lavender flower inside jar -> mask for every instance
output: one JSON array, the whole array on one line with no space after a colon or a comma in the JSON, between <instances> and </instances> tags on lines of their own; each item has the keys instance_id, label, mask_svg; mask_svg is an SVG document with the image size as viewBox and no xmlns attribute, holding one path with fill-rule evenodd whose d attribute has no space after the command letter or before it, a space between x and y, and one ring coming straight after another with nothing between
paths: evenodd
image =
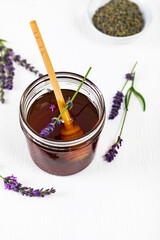
<instances>
[{"instance_id":1,"label":"lavender flower inside jar","mask_svg":"<svg viewBox=\"0 0 160 240\"><path fill-rule=\"evenodd\" d=\"M55 97L47 74L44 76L39 78L27 87L22 96L20 102L20 125L26 137L31 157L37 166L49 173L62 176L74 174L86 168L92 161L94 157L97 144L99 137L104 125L105 119L105 102L102 94L96 85L87 79L85 81L73 102L73 107L69 110L72 118L79 125L83 132L82 136L78 138L70 140L65 140L61 139L61 130L63 127L63 122L55 127L54 131L47 137L41 137L40 134L41 130L46 127L47 124L51 122L51 119L58 116L59 112ZM56 75L65 100L70 99L78 88L83 79L83 76L74 73L64 72L57 72Z\"/></svg>"}]
</instances>

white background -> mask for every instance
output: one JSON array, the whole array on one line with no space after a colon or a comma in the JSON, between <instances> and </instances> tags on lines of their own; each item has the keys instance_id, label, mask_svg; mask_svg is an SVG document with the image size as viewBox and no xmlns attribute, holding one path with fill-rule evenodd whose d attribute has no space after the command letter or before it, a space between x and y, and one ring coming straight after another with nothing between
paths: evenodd
<instances>
[{"instance_id":1,"label":"white background","mask_svg":"<svg viewBox=\"0 0 160 240\"><path fill-rule=\"evenodd\" d=\"M84 75L89 67L93 67L88 77L101 89L105 99L107 117L109 113L113 95L122 88L125 80L124 75L131 71L135 61L139 61L136 70L135 87L145 98L147 106L145 114L138 100L132 96L124 130L122 135L123 143L118 155L112 163L108 163L103 160L103 156L110 146L117 140L123 115L123 110L113 122L107 119L98 146L95 158L88 168L77 174L65 177L60 177L48 174L37 167L32 161L29 154L24 136L19 124L19 101L24 90L36 77L21 67L15 65L16 69L14 81L14 90L5 92L6 104L0 104L0 174L5 177L14 174L23 185L38 188L46 188L55 187L57 193L44 198L30 198L4 189L3 181L0 182L0 239L7 240L34 239L45 240L107 240L160 240L160 234L160 110L159 92L160 82L160 0L146 0L153 14L153 20L149 30L143 37L128 43L120 44L107 41L95 36L88 24L86 16L88 1L83 0L0 0L0 37L7 40L7 47L13 48L15 52L25 58L43 73L47 74L30 27L29 22L35 19L39 26L54 67L55 71L70 71Z\"/></svg>"}]
</instances>

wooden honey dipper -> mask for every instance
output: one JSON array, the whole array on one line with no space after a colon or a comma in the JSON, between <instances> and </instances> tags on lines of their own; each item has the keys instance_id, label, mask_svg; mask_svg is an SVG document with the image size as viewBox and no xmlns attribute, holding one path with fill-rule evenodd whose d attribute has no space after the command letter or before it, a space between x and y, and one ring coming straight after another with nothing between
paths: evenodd
<instances>
[{"instance_id":1,"label":"wooden honey dipper","mask_svg":"<svg viewBox=\"0 0 160 240\"><path fill-rule=\"evenodd\" d=\"M34 20L30 22L30 24L31 28L34 35L42 57L44 63L53 89L58 106L60 113L62 113L62 112L66 106L66 104L63 96L54 70L49 56L44 43L40 32L37 24L35 20ZM78 125L74 124L74 123L70 116L68 109L66 109L66 111L61 116L64 123L64 128L62 128L61 132L61 136L62 140L71 140L79 137L83 135L83 131L82 130Z\"/></svg>"}]
</instances>

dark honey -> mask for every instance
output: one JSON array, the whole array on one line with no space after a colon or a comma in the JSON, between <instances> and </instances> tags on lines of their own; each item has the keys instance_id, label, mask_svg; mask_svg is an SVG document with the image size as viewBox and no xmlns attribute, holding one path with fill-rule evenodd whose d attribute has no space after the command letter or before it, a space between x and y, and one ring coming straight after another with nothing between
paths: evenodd
<instances>
[{"instance_id":1,"label":"dark honey","mask_svg":"<svg viewBox=\"0 0 160 240\"><path fill-rule=\"evenodd\" d=\"M57 175L69 175L80 171L87 167L93 159L97 142L99 137L99 133L96 136L84 141L74 145L60 148L43 146L37 142L36 143L27 137L27 140L31 156L34 162L42 169L47 172ZM39 134L42 129L46 127L53 117L59 117L59 112L58 107L55 99L53 91L49 91L51 92L46 93L34 101L29 110L27 116L27 121L30 127ZM83 136L82 137L89 133L95 126L99 119L98 113L95 107L88 98L83 93L79 93L74 100L72 109L70 110L70 114L74 122L79 125L83 132ZM61 125L56 127L54 131L48 136L48 140L58 141L62 142L61 135L61 128L64 127L62 122ZM62 90L63 95L65 99L72 98L74 91L72 90ZM56 107L53 109L50 107L54 105Z\"/></svg>"},{"instance_id":2,"label":"dark honey","mask_svg":"<svg viewBox=\"0 0 160 240\"><path fill-rule=\"evenodd\" d=\"M46 93L36 100L31 106L28 113L27 117L27 121L30 126L31 127L38 133L50 123L53 117L58 117L60 113L59 112L55 97L53 91L49 91L51 92ZM74 100L72 109L70 111L71 118L73 119L74 124L75 124L79 125L85 135L87 133L94 127L98 120L98 114L96 109L94 106L84 94L80 93L78 93L78 94ZM49 139L56 140L61 140L61 128L64 127L63 122L60 126L56 126L55 130L48 136ZM74 94L74 90L62 90L63 95L66 101L70 96L71 99Z\"/></svg>"}]
</instances>

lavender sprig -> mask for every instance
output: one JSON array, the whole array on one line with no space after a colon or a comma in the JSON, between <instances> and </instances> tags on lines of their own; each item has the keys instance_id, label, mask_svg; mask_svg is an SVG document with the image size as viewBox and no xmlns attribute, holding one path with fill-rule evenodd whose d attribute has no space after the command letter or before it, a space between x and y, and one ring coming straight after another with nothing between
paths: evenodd
<instances>
[{"instance_id":1,"label":"lavender sprig","mask_svg":"<svg viewBox=\"0 0 160 240\"><path fill-rule=\"evenodd\" d=\"M46 137L52 133L55 129L56 124L58 126L61 124L60 117L58 118L54 117L53 119L52 117L52 122L47 125L47 127L46 127L41 131L40 136L42 137Z\"/></svg>"},{"instance_id":2,"label":"lavender sprig","mask_svg":"<svg viewBox=\"0 0 160 240\"><path fill-rule=\"evenodd\" d=\"M70 111L73 106L73 104L70 98L70 96L67 101L66 99L66 103L65 101L66 104L66 106L67 104Z\"/></svg>"},{"instance_id":3,"label":"lavender sprig","mask_svg":"<svg viewBox=\"0 0 160 240\"><path fill-rule=\"evenodd\" d=\"M120 135L119 133L118 139L110 148L104 156L105 160L109 162L113 161L113 159L117 156L119 147L122 145L122 141L123 141L121 137L125 122L128 111L128 107L130 102L132 92L133 93L134 93L137 98L141 100L143 107L143 111L145 111L146 107L145 99L143 97L140 93L135 90L134 85L135 76L135 72L134 72L131 86L128 90L125 96L125 111L123 120L122 125L120 131Z\"/></svg>"},{"instance_id":4,"label":"lavender sprig","mask_svg":"<svg viewBox=\"0 0 160 240\"><path fill-rule=\"evenodd\" d=\"M109 119L114 119L118 114L119 109L121 108L121 104L123 101L124 96L122 92L118 91L117 92L116 94L113 98L113 103L109 117Z\"/></svg>"},{"instance_id":5,"label":"lavender sprig","mask_svg":"<svg viewBox=\"0 0 160 240\"><path fill-rule=\"evenodd\" d=\"M13 50L14 49L8 48L4 45L5 40L1 39L0 40L0 100L3 104L4 102L4 89L12 90L13 86L13 81L15 73L14 62L15 62L24 67L27 69L40 77L43 75L30 64L26 62L28 61L25 59L21 59L20 55L15 55L15 54Z\"/></svg>"},{"instance_id":6,"label":"lavender sprig","mask_svg":"<svg viewBox=\"0 0 160 240\"><path fill-rule=\"evenodd\" d=\"M78 93L83 84L87 77L91 69L91 67L90 67L87 72L85 76L82 81L77 90L71 99L70 98L66 101L66 105L62 112L61 113L57 118L53 117L55 118L52 118L52 122L50 123L41 131L40 136L43 137L48 137L55 129L55 125L60 125L61 117L66 110L67 108L71 109L73 105L73 101Z\"/></svg>"},{"instance_id":7,"label":"lavender sprig","mask_svg":"<svg viewBox=\"0 0 160 240\"><path fill-rule=\"evenodd\" d=\"M114 143L105 155L105 161L106 159L109 163L110 162L115 158L118 153L118 151L117 151L120 147L122 145L122 141L123 141L120 137L119 135L118 138L118 139L116 143Z\"/></svg>"},{"instance_id":8,"label":"lavender sprig","mask_svg":"<svg viewBox=\"0 0 160 240\"><path fill-rule=\"evenodd\" d=\"M33 72L36 76L38 74L39 77L41 77L44 75L40 73L39 72L39 71L35 69L35 67L28 63L26 59L22 59L20 55L14 55L13 57L13 61L17 63L21 66L25 68L25 69L31 71L29 72Z\"/></svg>"},{"instance_id":9,"label":"lavender sprig","mask_svg":"<svg viewBox=\"0 0 160 240\"><path fill-rule=\"evenodd\" d=\"M29 187L25 187L21 185L23 184L17 182L17 177L11 176L6 177L4 178L0 175L1 179L2 178L4 182L5 189L12 190L16 192L18 192L22 194L23 195L33 197L44 197L53 193L55 193L55 189L54 188L43 190L43 188L41 189L34 189Z\"/></svg>"},{"instance_id":10,"label":"lavender sprig","mask_svg":"<svg viewBox=\"0 0 160 240\"><path fill-rule=\"evenodd\" d=\"M127 73L125 76L125 78L129 80L133 80L134 79L134 75L132 71L131 73ZM135 66L134 67L135 69ZM133 69L132 70L133 72Z\"/></svg>"},{"instance_id":11,"label":"lavender sprig","mask_svg":"<svg viewBox=\"0 0 160 240\"><path fill-rule=\"evenodd\" d=\"M134 78L133 72L137 63L138 62L136 62L131 71L131 73L128 73L125 75L126 81L121 91L117 91L116 95L113 98L113 102L112 106L108 119L113 120L118 114L121 107L121 105L123 101L124 98L123 91L125 87L129 80L133 80Z\"/></svg>"}]
</instances>

